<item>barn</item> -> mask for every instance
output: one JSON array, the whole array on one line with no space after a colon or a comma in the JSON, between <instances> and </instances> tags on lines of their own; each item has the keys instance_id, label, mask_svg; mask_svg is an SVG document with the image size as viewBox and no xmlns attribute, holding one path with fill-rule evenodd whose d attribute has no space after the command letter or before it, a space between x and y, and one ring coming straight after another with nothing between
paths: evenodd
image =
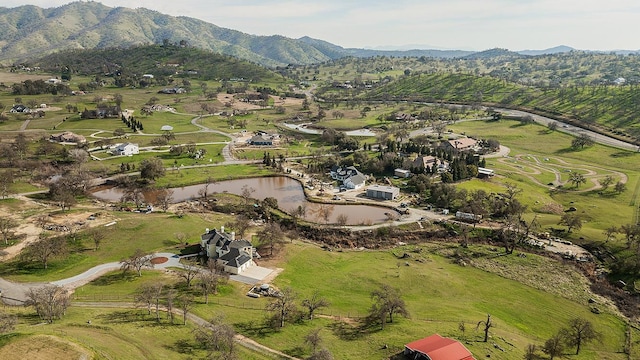
<instances>
[{"instance_id":1,"label":"barn","mask_svg":"<svg viewBox=\"0 0 640 360\"><path fill-rule=\"evenodd\" d=\"M409 343L405 345L404 354L405 357L412 360L475 360L475 359L466 347L458 341L448 338L443 337L438 334L435 334L428 337Z\"/></svg>"}]
</instances>

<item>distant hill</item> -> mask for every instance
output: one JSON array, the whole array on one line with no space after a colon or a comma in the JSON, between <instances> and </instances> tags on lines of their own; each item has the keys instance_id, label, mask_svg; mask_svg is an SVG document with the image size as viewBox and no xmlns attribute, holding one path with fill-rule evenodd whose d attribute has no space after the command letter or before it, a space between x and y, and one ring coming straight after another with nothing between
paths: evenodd
<instances>
[{"instance_id":1,"label":"distant hill","mask_svg":"<svg viewBox=\"0 0 640 360\"><path fill-rule=\"evenodd\" d=\"M294 39L281 36L256 36L221 27L193 18L171 16L143 8L132 9L121 7L113 8L94 1L88 2L75 2L55 8L45 8L29 5L12 8L0 7L0 64L28 61L54 52L71 49L111 48L116 47L125 48L138 45L186 42L191 46L240 58L269 67L295 65L314 64L349 56L360 57L385 56L404 57L462 58L476 53L472 51L454 50L400 50L390 51L367 49L344 48L325 41L305 37ZM520 54L526 55L534 50L528 50Z\"/></svg>"},{"instance_id":2,"label":"distant hill","mask_svg":"<svg viewBox=\"0 0 640 360\"><path fill-rule=\"evenodd\" d=\"M517 51L518 54L532 56L545 55L563 53L574 51L575 49L571 47L562 45L563 46L559 46L543 50L525 50Z\"/></svg>"},{"instance_id":3,"label":"distant hill","mask_svg":"<svg viewBox=\"0 0 640 360\"><path fill-rule=\"evenodd\" d=\"M184 46L169 44L165 45L144 45L125 48L81 49L65 50L47 55L40 59L34 60L33 64L39 66L42 70L53 73L93 76L97 75L118 78L140 78L145 74L153 75L156 83L169 84L170 78L196 78L202 80L220 79L224 80L235 79L244 79L250 81L264 80L278 76L273 72L259 65L227 55L217 54L207 50Z\"/></svg>"}]
</instances>

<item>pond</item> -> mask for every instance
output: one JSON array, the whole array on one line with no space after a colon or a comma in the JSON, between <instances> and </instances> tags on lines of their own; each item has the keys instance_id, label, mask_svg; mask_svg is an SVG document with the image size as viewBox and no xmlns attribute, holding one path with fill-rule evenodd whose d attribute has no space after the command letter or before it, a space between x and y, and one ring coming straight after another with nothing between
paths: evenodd
<instances>
[{"instance_id":1,"label":"pond","mask_svg":"<svg viewBox=\"0 0 640 360\"><path fill-rule=\"evenodd\" d=\"M270 196L278 200L278 208L289 213L300 206L306 207L305 220L318 223L336 223L339 216L344 215L349 225L365 225L385 222L388 218L387 213L391 212L395 213L393 209L369 205L347 204L320 204L309 202L306 198L301 183L289 177L280 176L276 177L267 177L222 181L209 185L207 193L224 192L240 195L244 186L246 186L253 191L251 197L260 200ZM206 186L201 184L172 189L174 202L182 202L187 200L199 198L201 190ZM120 188L113 187L96 191L92 195L102 200L116 202L121 199L123 192ZM144 194L147 201L153 196L152 192Z\"/></svg>"}]
</instances>

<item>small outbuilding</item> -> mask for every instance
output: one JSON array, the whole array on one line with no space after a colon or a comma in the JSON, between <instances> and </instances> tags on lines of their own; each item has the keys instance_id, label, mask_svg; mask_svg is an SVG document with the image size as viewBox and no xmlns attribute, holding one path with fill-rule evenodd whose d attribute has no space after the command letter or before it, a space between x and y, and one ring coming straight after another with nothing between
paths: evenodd
<instances>
[{"instance_id":1,"label":"small outbuilding","mask_svg":"<svg viewBox=\"0 0 640 360\"><path fill-rule=\"evenodd\" d=\"M452 339L443 337L438 334L434 334L426 338L409 343L405 345L404 355L407 359L416 360L475 360L475 359L469 350L461 343Z\"/></svg>"},{"instance_id":2,"label":"small outbuilding","mask_svg":"<svg viewBox=\"0 0 640 360\"><path fill-rule=\"evenodd\" d=\"M386 200L395 200L399 196L400 192L399 188L391 186L377 185L372 185L366 189L366 196L370 198Z\"/></svg>"},{"instance_id":3,"label":"small outbuilding","mask_svg":"<svg viewBox=\"0 0 640 360\"><path fill-rule=\"evenodd\" d=\"M124 144L120 144L115 148L114 153L116 155L128 156L136 154L139 154L139 148L138 144L130 143L122 143Z\"/></svg>"},{"instance_id":4,"label":"small outbuilding","mask_svg":"<svg viewBox=\"0 0 640 360\"><path fill-rule=\"evenodd\" d=\"M411 175L411 171L409 170L401 169L399 168L394 170L394 176L396 176L400 178L409 178Z\"/></svg>"}]
</instances>

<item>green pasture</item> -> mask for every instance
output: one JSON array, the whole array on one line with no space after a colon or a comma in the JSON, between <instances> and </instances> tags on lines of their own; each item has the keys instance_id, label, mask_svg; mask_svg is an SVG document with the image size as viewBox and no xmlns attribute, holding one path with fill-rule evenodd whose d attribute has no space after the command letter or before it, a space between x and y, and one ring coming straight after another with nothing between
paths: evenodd
<instances>
[{"instance_id":1,"label":"green pasture","mask_svg":"<svg viewBox=\"0 0 640 360\"><path fill-rule=\"evenodd\" d=\"M95 252L93 240L86 235L80 234L74 243L68 256L52 260L45 271L41 263L28 261L17 258L11 261L0 263L0 277L22 282L35 281L52 281L73 276L100 264L120 260L131 255L139 248L147 252L154 252L166 250L172 252L179 252L181 243L175 237L174 233L183 233L187 235L188 241L192 243L198 241L205 228L211 228L221 226L228 220L228 216L219 214L206 216L186 215L181 218L177 217L170 213L155 213L143 215L124 212L114 213L116 224L112 226L103 228L106 235L105 239L101 242L99 249Z\"/></svg>"},{"instance_id":2,"label":"green pasture","mask_svg":"<svg viewBox=\"0 0 640 360\"><path fill-rule=\"evenodd\" d=\"M577 213L583 218L583 226L581 230L576 230L568 237L580 241L604 241L603 230L613 225L617 226L632 222L634 215L635 189L640 177L638 170L640 159L639 154L599 145L577 150L570 149L572 137L558 132L551 132L543 126L535 125L521 125L516 121L502 120L498 122L473 121L456 123L450 126L457 132L463 132L481 138L494 138L511 149L508 159L502 159L505 163L493 158L487 158L487 167L496 169L498 174L489 183L514 183L523 190L520 199L529 209L539 214L538 219L543 228L565 228L558 225L560 215L542 214L545 205L549 203L559 204L565 210L572 206L578 209ZM562 181L568 181L571 173L576 171L585 175L589 169L597 174L592 177L600 178L610 174L617 182L620 178L616 171L628 175L627 190L620 194L615 193L612 185L606 190L588 190L594 186L591 176L587 176L587 182L576 189L572 184L566 183L561 189L553 190L547 184L555 181L555 176L547 171L539 175L530 175L545 186L540 186L520 172L532 173L532 168L539 165L547 169L554 169L559 172ZM486 182L471 182L478 185L458 185L469 188L481 188ZM533 155L539 160L540 164L533 162ZM518 155L523 155L522 159L514 159ZM527 217L534 217L532 212Z\"/></svg>"},{"instance_id":3,"label":"green pasture","mask_svg":"<svg viewBox=\"0 0 640 360\"><path fill-rule=\"evenodd\" d=\"M187 325L182 325L182 316L176 315L174 324L169 323L166 313L162 313L161 323L155 322L155 314L147 315L146 309L121 308L115 309L71 307L60 320L48 325L42 325L40 320L35 317L32 309L13 311L18 317L18 324L16 332L2 340L2 346L11 350L14 346L34 354L54 356L62 352L66 356L77 356L77 350L67 344L75 344L96 359L189 359L206 357L207 352L195 342L193 331L196 326L188 320ZM243 359L254 360L272 359L272 357L238 346L238 356ZM16 353L4 355L15 357ZM0 354L4 351L0 347Z\"/></svg>"},{"instance_id":4,"label":"green pasture","mask_svg":"<svg viewBox=\"0 0 640 360\"><path fill-rule=\"evenodd\" d=\"M206 182L209 177L217 181L242 178L268 176L274 174L274 170L266 167L250 165L223 165L221 166L212 166L184 169L167 170L165 176L156 180L156 186L165 187L172 187L199 184Z\"/></svg>"},{"instance_id":5,"label":"green pasture","mask_svg":"<svg viewBox=\"0 0 640 360\"><path fill-rule=\"evenodd\" d=\"M625 359L619 351L624 343L624 322L604 308L603 314L595 315L589 311L585 293L589 285L580 281L564 282L560 290L541 291L535 288L544 285L535 272L552 273L559 267L554 261L532 255L522 258L512 256L495 259L486 248L472 246L468 251L477 254L485 270L457 265L437 253L450 254L458 249L457 244L433 244L424 246L421 252L415 252L416 247L399 248L395 250L328 252L310 244L296 243L286 246L284 259L277 265L285 269L273 283L279 288L291 286L298 295L298 303L316 290L332 304L321 310L315 320L289 325L279 331L263 328L267 298L254 299L244 296L249 286L232 282L222 288L219 294L210 297L209 304L193 289L197 303L192 312L203 318L221 315L233 323L237 331L265 345L296 356L309 356L309 351L304 345L304 335L320 327L324 343L337 359L383 359L400 352L405 343L435 333L463 340L478 359L490 354L492 359L520 359L529 343L540 344L565 325L569 319L578 316L588 319L603 336L603 343L589 343L577 359ZM412 317L398 318L381 332L378 327L357 330L358 319L366 314L371 304L370 293L382 284L388 284L400 290ZM163 276L146 271L141 279L136 276L127 279L115 272L79 289L76 293L80 301L120 301L131 296L138 284ZM481 333L475 330L475 323L485 319L488 312L495 323L489 343L481 343ZM467 330L463 335L457 327L461 320L467 324ZM404 252L411 254L408 259L400 260L395 256ZM572 272L579 279L578 272L562 266L563 272ZM534 280L526 285L519 282L520 277ZM563 278L558 276L549 276L542 279L551 281ZM506 352L495 350L493 343L500 345ZM495 275L507 271L512 275ZM377 344L388 344L387 350Z\"/></svg>"}]
</instances>

